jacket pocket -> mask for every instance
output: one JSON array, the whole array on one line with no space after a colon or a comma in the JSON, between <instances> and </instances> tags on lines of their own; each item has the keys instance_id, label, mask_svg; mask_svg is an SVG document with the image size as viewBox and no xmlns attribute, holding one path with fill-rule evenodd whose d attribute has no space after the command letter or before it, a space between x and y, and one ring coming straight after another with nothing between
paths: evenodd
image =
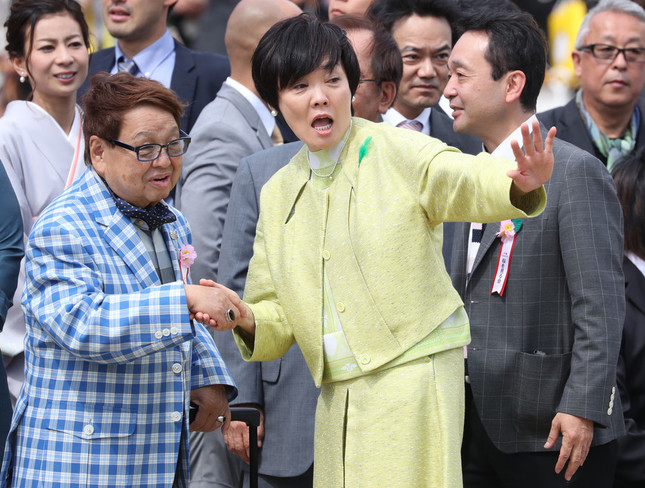
<instances>
[{"instance_id":1,"label":"jacket pocket","mask_svg":"<svg viewBox=\"0 0 645 488\"><path fill-rule=\"evenodd\" d=\"M518 353L516 360L516 373L514 377L513 406L513 423L518 432L529 434L534 434L547 436L567 379L570 371L571 353L551 355L538 352L532 354L526 353Z\"/></svg>"},{"instance_id":2,"label":"jacket pocket","mask_svg":"<svg viewBox=\"0 0 645 488\"><path fill-rule=\"evenodd\" d=\"M282 358L280 358L275 360L262 363L262 371L261 373L262 377L262 381L270 383L276 383L280 376L281 364Z\"/></svg>"},{"instance_id":3,"label":"jacket pocket","mask_svg":"<svg viewBox=\"0 0 645 488\"><path fill-rule=\"evenodd\" d=\"M135 407L125 407L117 405L85 404L82 408L72 411L52 408L44 422L44 426L46 429L70 435L83 440L92 440L108 438L117 438L130 436L135 432L137 421L137 415Z\"/></svg>"}]
</instances>

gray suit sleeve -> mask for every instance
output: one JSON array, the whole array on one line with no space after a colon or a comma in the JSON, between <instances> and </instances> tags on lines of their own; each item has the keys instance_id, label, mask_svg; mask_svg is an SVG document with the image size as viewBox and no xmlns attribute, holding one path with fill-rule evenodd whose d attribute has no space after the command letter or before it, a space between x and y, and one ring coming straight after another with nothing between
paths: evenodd
<instances>
[{"instance_id":1,"label":"gray suit sleeve","mask_svg":"<svg viewBox=\"0 0 645 488\"><path fill-rule=\"evenodd\" d=\"M197 257L191 269L192 281L197 283L201 278L216 279L223 229L232 182L241 158L255 152L260 148L259 144L251 145L255 137L249 137L248 130L244 131L236 130L235 123L223 123L227 118L227 113L231 112L230 118L238 116L230 104L217 103L217 100L205 108L192 130L193 143L184 157L180 185L177 194L177 206L187 218L190 223L193 236L193 244L197 253ZM229 112L227 105L232 108Z\"/></svg>"},{"instance_id":2,"label":"gray suit sleeve","mask_svg":"<svg viewBox=\"0 0 645 488\"><path fill-rule=\"evenodd\" d=\"M616 368L620 346L621 334L625 311L624 279L622 269L623 244L622 213L613 182L606 169L594 158L577 149L570 157L584 158L581 164L566 165L567 171L562 181L563 189L559 192L558 217L559 239L568 288L571 296L571 318L574 328L571 368L559 406L558 411L589 419L601 425L609 425L608 407L612 390L616 382ZM563 156L555 155L556 161Z\"/></svg>"},{"instance_id":3,"label":"gray suit sleeve","mask_svg":"<svg viewBox=\"0 0 645 488\"><path fill-rule=\"evenodd\" d=\"M249 263L253 253L253 248L259 211L258 199L259 189L255 188L255 182L249 168L247 160L243 159L240 164L232 186L229 205L223 232L218 278L218 282L242 295ZM240 353L230 332L215 334L216 343L233 377L238 385L239 395L236 403L255 403L263 406L261 363L246 362L242 360Z\"/></svg>"}]
</instances>

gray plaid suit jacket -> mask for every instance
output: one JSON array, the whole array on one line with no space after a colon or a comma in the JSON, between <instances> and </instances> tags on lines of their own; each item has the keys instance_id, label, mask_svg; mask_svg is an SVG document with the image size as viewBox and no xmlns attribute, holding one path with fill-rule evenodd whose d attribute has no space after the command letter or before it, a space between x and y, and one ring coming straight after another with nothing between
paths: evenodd
<instances>
[{"instance_id":1,"label":"gray plaid suit jacket","mask_svg":"<svg viewBox=\"0 0 645 488\"><path fill-rule=\"evenodd\" d=\"M614 439L624 431L622 411L619 395L615 388L617 363L625 305L622 265L623 243L621 210L610 175L600 161L573 145L556 139L554 146L555 165L551 180L545 185L548 199L545 211L539 217L523 220L513 250L508 279L503 296L490 293L500 249L499 223L488 223L469 278L466 272L469 223L461 223L456 230L451 273L454 285L463 298L471 323L472 342L468 347L468 369L475 405L490 439L503 453L543 451L552 418L558 411L593 420L595 425L592 445L601 445Z\"/></svg>"}]
</instances>

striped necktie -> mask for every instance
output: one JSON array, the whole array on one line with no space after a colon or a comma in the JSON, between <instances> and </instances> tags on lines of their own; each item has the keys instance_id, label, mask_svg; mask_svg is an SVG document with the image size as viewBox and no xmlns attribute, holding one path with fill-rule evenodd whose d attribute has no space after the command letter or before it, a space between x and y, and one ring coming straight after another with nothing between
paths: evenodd
<instances>
[{"instance_id":1,"label":"striped necktie","mask_svg":"<svg viewBox=\"0 0 645 488\"><path fill-rule=\"evenodd\" d=\"M421 132L423 128L423 124L417 120L405 120L397 124L397 127L402 128L413 130L420 132Z\"/></svg>"},{"instance_id":2,"label":"striped necktie","mask_svg":"<svg viewBox=\"0 0 645 488\"><path fill-rule=\"evenodd\" d=\"M140 72L138 67L134 61L124 56L120 56L117 63L118 71L121 72L127 72L133 75L133 76L137 76Z\"/></svg>"}]
</instances>

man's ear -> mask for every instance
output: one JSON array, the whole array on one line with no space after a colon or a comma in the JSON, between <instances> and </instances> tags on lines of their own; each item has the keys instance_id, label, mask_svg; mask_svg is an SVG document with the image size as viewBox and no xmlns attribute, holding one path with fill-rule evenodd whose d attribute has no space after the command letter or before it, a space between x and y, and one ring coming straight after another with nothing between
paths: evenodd
<instances>
[{"instance_id":1,"label":"man's ear","mask_svg":"<svg viewBox=\"0 0 645 488\"><path fill-rule=\"evenodd\" d=\"M397 93L397 88L396 84L392 81L384 81L381 83L380 90L381 90L379 103L378 110L380 114L384 114L392 105L396 97Z\"/></svg>"},{"instance_id":2,"label":"man's ear","mask_svg":"<svg viewBox=\"0 0 645 488\"><path fill-rule=\"evenodd\" d=\"M519 99L522 93L526 83L526 77L525 73L519 70L514 70L516 71L512 71L506 75L507 79L506 86L506 102L509 103Z\"/></svg>"},{"instance_id":3,"label":"man's ear","mask_svg":"<svg viewBox=\"0 0 645 488\"><path fill-rule=\"evenodd\" d=\"M575 75L580 79L581 79L582 75L581 60L582 62L581 54L578 50L573 50L571 54Z\"/></svg>"},{"instance_id":4,"label":"man's ear","mask_svg":"<svg viewBox=\"0 0 645 488\"><path fill-rule=\"evenodd\" d=\"M89 146L90 148L89 152L91 163L98 175L104 178L105 173L106 169L106 164L104 155L106 147L106 141L102 139L95 135L91 135L89 142Z\"/></svg>"}]
</instances>

